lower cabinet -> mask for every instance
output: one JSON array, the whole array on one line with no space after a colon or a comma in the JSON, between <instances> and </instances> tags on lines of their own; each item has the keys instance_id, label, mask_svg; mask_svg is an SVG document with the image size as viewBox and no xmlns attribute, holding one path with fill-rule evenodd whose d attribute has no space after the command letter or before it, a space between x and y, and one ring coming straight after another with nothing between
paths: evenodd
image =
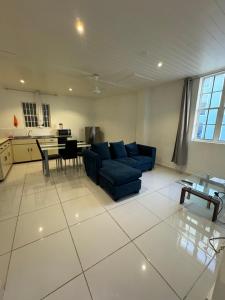
<instances>
[{"instance_id":1,"label":"lower cabinet","mask_svg":"<svg viewBox=\"0 0 225 300\"><path fill-rule=\"evenodd\" d=\"M14 139L16 140L12 140L13 156L13 162L17 163L22 162L26 162L31 161L40 160L41 158L40 152L36 143L36 139ZM51 144L53 145L58 143L58 142L57 138L45 138L41 139L38 139L40 144ZM58 154L58 150L53 149L48 152L50 155L53 154Z\"/></svg>"},{"instance_id":2,"label":"lower cabinet","mask_svg":"<svg viewBox=\"0 0 225 300\"><path fill-rule=\"evenodd\" d=\"M13 141L13 156L14 160L13 160L15 163L20 162L32 161L36 160L40 160L41 158L40 152L37 146L36 142L34 143L18 144L18 141Z\"/></svg>"},{"instance_id":3,"label":"lower cabinet","mask_svg":"<svg viewBox=\"0 0 225 300\"><path fill-rule=\"evenodd\" d=\"M8 141L6 142L0 146L0 180L2 180L5 178L13 163L13 161L12 150L10 141Z\"/></svg>"}]
</instances>

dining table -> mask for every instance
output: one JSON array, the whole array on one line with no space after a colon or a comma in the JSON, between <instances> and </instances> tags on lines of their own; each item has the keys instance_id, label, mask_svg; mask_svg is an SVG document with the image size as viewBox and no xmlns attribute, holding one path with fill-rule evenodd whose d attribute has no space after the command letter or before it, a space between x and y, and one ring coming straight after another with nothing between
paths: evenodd
<instances>
[{"instance_id":1,"label":"dining table","mask_svg":"<svg viewBox=\"0 0 225 300\"><path fill-rule=\"evenodd\" d=\"M66 148L66 144L61 144L56 143L46 144L42 143L44 144L40 144L41 150L43 151L44 157L44 162L43 160L44 165L45 173L44 171L45 176L49 177L50 176L49 163L49 157L48 159L49 151L52 150L62 150ZM77 142L77 147L78 149L83 148L90 148L91 146L91 144L88 144L84 142Z\"/></svg>"}]
</instances>

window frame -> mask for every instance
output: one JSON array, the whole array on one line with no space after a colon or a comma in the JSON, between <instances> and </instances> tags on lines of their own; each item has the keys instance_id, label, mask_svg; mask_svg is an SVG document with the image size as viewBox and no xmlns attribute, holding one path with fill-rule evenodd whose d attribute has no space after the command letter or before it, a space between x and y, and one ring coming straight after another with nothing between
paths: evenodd
<instances>
[{"instance_id":1,"label":"window frame","mask_svg":"<svg viewBox=\"0 0 225 300\"><path fill-rule=\"evenodd\" d=\"M41 127L38 125L39 121L38 123L39 112L41 111L43 119L43 127L46 128L51 128L51 117L50 108L50 104L46 103L40 103L40 104L33 101L25 101L21 102L22 111L24 122L24 127L29 129L37 128ZM25 114L24 109L24 104L30 104L35 105L36 114ZM26 126L27 124L26 117L28 117L31 116L36 117L37 121L36 126ZM49 126L45 126L46 119L45 121L44 118L44 107L45 105L48 106L48 119L47 124Z\"/></svg>"},{"instance_id":2,"label":"window frame","mask_svg":"<svg viewBox=\"0 0 225 300\"><path fill-rule=\"evenodd\" d=\"M225 76L225 71L220 71L222 72L212 73L214 74L209 74L200 78L200 80L198 90L197 99L195 109L195 114L193 127L192 134L192 141L199 142L208 143L225 144L225 140L220 140L220 137L221 131L223 124L222 124L224 112L225 112L225 79L224 82L223 88L222 92L220 106L216 109L218 109L217 117L216 118L215 129L213 139L201 139L197 138L198 126L199 125L198 120L199 112L200 110L204 110L204 108L200 108L200 104L202 92L202 86L205 79L213 76L214 77L213 81L213 85L214 87L215 78L217 75L224 74ZM209 112L211 108L209 107L205 109ZM213 88L212 86L211 96L212 97L213 92ZM208 116L207 114L207 118L208 120Z\"/></svg>"},{"instance_id":3,"label":"window frame","mask_svg":"<svg viewBox=\"0 0 225 300\"><path fill-rule=\"evenodd\" d=\"M34 102L32 101L21 102L23 116L24 118L24 122L25 128L34 128L38 127L38 121L37 108L37 104ZM29 105L30 107L30 105L34 106L35 104L35 110L33 106L32 110L34 110L34 112L33 113L29 113L27 112L28 108L27 106ZM27 123L31 123L34 122L36 123L36 126L27 126ZM27 122L26 118L35 118L35 121L31 120L28 120ZM30 109L31 111L31 108L29 108Z\"/></svg>"},{"instance_id":4,"label":"window frame","mask_svg":"<svg viewBox=\"0 0 225 300\"><path fill-rule=\"evenodd\" d=\"M50 104L44 103L42 103L41 106L43 118L43 127L47 128L51 128L51 117ZM45 109L43 108L48 107L48 114L45 114L44 111ZM48 126L45 125L47 124Z\"/></svg>"}]
</instances>

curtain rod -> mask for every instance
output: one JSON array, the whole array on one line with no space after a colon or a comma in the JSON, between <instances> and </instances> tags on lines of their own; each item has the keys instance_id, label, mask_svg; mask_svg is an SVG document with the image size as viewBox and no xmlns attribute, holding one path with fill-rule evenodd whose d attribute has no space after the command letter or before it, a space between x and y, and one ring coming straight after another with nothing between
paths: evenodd
<instances>
[{"instance_id":1,"label":"curtain rod","mask_svg":"<svg viewBox=\"0 0 225 300\"><path fill-rule=\"evenodd\" d=\"M33 93L39 92L40 95L45 95L54 96L58 96L58 95L54 93L42 92L38 90L24 90L12 88L5 87L4 89L7 90L15 91L20 92L32 93L35 94Z\"/></svg>"},{"instance_id":2,"label":"curtain rod","mask_svg":"<svg viewBox=\"0 0 225 300\"><path fill-rule=\"evenodd\" d=\"M212 71L197 75L191 77L187 77L190 78L192 80L201 78L202 77L208 76L208 75L221 73L225 72L224 66L223 68Z\"/></svg>"}]
</instances>

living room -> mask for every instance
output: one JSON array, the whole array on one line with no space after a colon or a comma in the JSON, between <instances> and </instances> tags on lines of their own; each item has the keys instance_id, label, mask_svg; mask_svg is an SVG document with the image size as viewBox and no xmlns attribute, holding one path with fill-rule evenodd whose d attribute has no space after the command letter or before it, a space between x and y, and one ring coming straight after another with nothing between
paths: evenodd
<instances>
[{"instance_id":1,"label":"living room","mask_svg":"<svg viewBox=\"0 0 225 300\"><path fill-rule=\"evenodd\" d=\"M225 0L172 1L150 0L113 2L83 0L47 1L10 0L1 2L0 17L1 22L0 31L0 219L0 300L78 299L87 300L185 299L190 300L223 300L225 287L224 282L225 210L223 206L225 191L225 59L224 52Z\"/></svg>"}]
</instances>

